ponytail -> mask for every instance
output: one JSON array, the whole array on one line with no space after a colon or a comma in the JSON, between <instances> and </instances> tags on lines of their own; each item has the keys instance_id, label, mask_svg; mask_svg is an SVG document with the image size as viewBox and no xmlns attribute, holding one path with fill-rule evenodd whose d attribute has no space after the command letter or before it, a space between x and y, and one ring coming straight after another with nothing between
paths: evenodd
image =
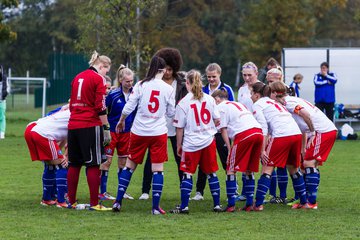
<instances>
[{"instance_id":1,"label":"ponytail","mask_svg":"<svg viewBox=\"0 0 360 240\"><path fill-rule=\"evenodd\" d=\"M196 100L201 100L203 97L202 84L201 75L199 71L192 69L194 70L190 70L187 74L187 80L189 81L191 88L191 92L192 92L194 96L193 98Z\"/></svg>"},{"instance_id":2,"label":"ponytail","mask_svg":"<svg viewBox=\"0 0 360 240\"><path fill-rule=\"evenodd\" d=\"M121 84L121 83L125 76L133 76L134 74L134 72L130 69L125 66L126 65L121 64L117 71L116 76L116 81L118 85L118 88Z\"/></svg>"},{"instance_id":3,"label":"ponytail","mask_svg":"<svg viewBox=\"0 0 360 240\"><path fill-rule=\"evenodd\" d=\"M99 55L97 51L95 49L94 51L89 62L88 62L90 66L92 66L96 65L100 63L111 65L111 61L110 58L104 55Z\"/></svg>"}]
</instances>

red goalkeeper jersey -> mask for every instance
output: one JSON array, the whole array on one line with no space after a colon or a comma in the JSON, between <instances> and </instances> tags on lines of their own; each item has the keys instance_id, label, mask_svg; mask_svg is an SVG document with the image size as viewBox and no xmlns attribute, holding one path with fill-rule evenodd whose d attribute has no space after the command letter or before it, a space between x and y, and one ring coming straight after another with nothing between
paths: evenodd
<instances>
[{"instance_id":1,"label":"red goalkeeper jersey","mask_svg":"<svg viewBox=\"0 0 360 240\"><path fill-rule=\"evenodd\" d=\"M87 128L102 125L99 114L106 114L105 98L106 88L105 86L106 82L104 78L99 74L97 72L95 68L91 67L90 68L78 74L73 80L71 84L70 110L71 114L69 121L68 128L69 129Z\"/></svg>"}]
</instances>

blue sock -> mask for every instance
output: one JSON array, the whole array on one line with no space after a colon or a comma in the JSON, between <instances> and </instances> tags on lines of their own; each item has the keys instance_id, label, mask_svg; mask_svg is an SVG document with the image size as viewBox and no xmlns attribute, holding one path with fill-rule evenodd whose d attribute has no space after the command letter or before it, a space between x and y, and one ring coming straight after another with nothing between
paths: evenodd
<instances>
[{"instance_id":1,"label":"blue sock","mask_svg":"<svg viewBox=\"0 0 360 240\"><path fill-rule=\"evenodd\" d=\"M100 189L100 193L102 194L106 192L107 192L107 187L108 175L109 171L107 170L101 170L101 178Z\"/></svg>"},{"instance_id":2,"label":"blue sock","mask_svg":"<svg viewBox=\"0 0 360 240\"><path fill-rule=\"evenodd\" d=\"M210 191L212 195L214 204L214 207L218 205L220 205L220 186L218 178L216 174L217 173L213 173L208 175L208 179Z\"/></svg>"},{"instance_id":3,"label":"blue sock","mask_svg":"<svg viewBox=\"0 0 360 240\"><path fill-rule=\"evenodd\" d=\"M62 167L63 166L56 166L56 178L57 194L57 198L59 203L61 203L65 202L65 196L67 192L67 174L68 170L67 169Z\"/></svg>"},{"instance_id":4,"label":"blue sock","mask_svg":"<svg viewBox=\"0 0 360 240\"><path fill-rule=\"evenodd\" d=\"M159 205L163 187L164 179L163 172L159 171L157 172L153 172L152 191L152 199L153 209L159 209Z\"/></svg>"},{"instance_id":5,"label":"blue sock","mask_svg":"<svg viewBox=\"0 0 360 240\"><path fill-rule=\"evenodd\" d=\"M54 166L50 165L44 164L44 170L42 178L43 188L43 200L47 201L52 200L52 195L55 190L54 191L55 174L55 170Z\"/></svg>"},{"instance_id":6,"label":"blue sock","mask_svg":"<svg viewBox=\"0 0 360 240\"><path fill-rule=\"evenodd\" d=\"M293 183L293 187L295 191L295 195L300 199L300 203L303 204L305 204L307 200L306 195L306 191L304 179L302 173L299 171L291 176Z\"/></svg>"},{"instance_id":7,"label":"blue sock","mask_svg":"<svg viewBox=\"0 0 360 240\"><path fill-rule=\"evenodd\" d=\"M317 194L320 178L319 179L319 174L316 168L315 168L307 167L309 168L305 168L305 172L306 176L305 181L307 194L308 202L312 204L315 204L316 202Z\"/></svg>"},{"instance_id":8,"label":"blue sock","mask_svg":"<svg viewBox=\"0 0 360 240\"><path fill-rule=\"evenodd\" d=\"M226 185L226 189L228 201L228 207L230 207L235 206L236 190L237 189L236 184L236 175L227 175Z\"/></svg>"},{"instance_id":9,"label":"blue sock","mask_svg":"<svg viewBox=\"0 0 360 240\"><path fill-rule=\"evenodd\" d=\"M192 190L193 185L192 176L188 174L184 173L183 176L183 181L182 179L180 190L181 188L181 204L180 208L183 209L186 207L188 207L190 195Z\"/></svg>"},{"instance_id":10,"label":"blue sock","mask_svg":"<svg viewBox=\"0 0 360 240\"><path fill-rule=\"evenodd\" d=\"M276 171L277 177L278 186L280 191L280 198L286 198L287 196L287 192L288 178L287 169L285 168L280 168L278 167Z\"/></svg>"},{"instance_id":11,"label":"blue sock","mask_svg":"<svg viewBox=\"0 0 360 240\"><path fill-rule=\"evenodd\" d=\"M262 174L257 184L256 199L256 204L255 202L256 207L257 207L263 204L266 194L270 186L271 182L271 175L265 174L266 173Z\"/></svg>"},{"instance_id":12,"label":"blue sock","mask_svg":"<svg viewBox=\"0 0 360 240\"><path fill-rule=\"evenodd\" d=\"M255 188L255 178L253 172L251 175L247 175L246 178L245 189L246 187L246 206L252 206L253 204L253 199Z\"/></svg>"},{"instance_id":13,"label":"blue sock","mask_svg":"<svg viewBox=\"0 0 360 240\"><path fill-rule=\"evenodd\" d=\"M118 183L119 181L118 188L116 202L119 202L121 205L123 197L127 189L131 179L133 172L133 170L125 167L118 176Z\"/></svg>"},{"instance_id":14,"label":"blue sock","mask_svg":"<svg viewBox=\"0 0 360 240\"><path fill-rule=\"evenodd\" d=\"M246 194L245 188L246 174L244 173L242 173L242 188L241 195L245 196Z\"/></svg>"},{"instance_id":15,"label":"blue sock","mask_svg":"<svg viewBox=\"0 0 360 240\"><path fill-rule=\"evenodd\" d=\"M277 184L277 175L275 169L274 170L272 173L271 178L271 182L269 190L269 193L270 195L275 197L276 196Z\"/></svg>"}]
</instances>

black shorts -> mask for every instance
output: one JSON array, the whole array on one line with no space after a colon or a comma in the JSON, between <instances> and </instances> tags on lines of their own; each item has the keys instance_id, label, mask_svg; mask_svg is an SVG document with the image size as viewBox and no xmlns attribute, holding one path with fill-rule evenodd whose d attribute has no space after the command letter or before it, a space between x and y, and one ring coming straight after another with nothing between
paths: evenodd
<instances>
[{"instance_id":1,"label":"black shorts","mask_svg":"<svg viewBox=\"0 0 360 240\"><path fill-rule=\"evenodd\" d=\"M106 155L104 154L103 137L103 130L102 126L96 126L94 127L68 130L68 157L70 166L83 166L81 165L90 166L98 166L102 163L106 161Z\"/></svg>"}]
</instances>

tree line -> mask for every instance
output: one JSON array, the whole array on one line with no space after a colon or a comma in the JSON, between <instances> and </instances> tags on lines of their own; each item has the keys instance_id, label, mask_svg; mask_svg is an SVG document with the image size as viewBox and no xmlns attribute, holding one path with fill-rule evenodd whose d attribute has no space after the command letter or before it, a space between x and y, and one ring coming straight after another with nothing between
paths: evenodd
<instances>
[{"instance_id":1,"label":"tree line","mask_svg":"<svg viewBox=\"0 0 360 240\"><path fill-rule=\"evenodd\" d=\"M113 72L121 64L126 64L137 72L141 79L144 75L147 64L153 53L161 47L174 47L180 50L184 59L183 69L198 68L201 72L211 62L218 62L223 68L222 80L234 84L238 62L254 61L261 68L270 56L280 61L282 47L335 47L360 46L359 38L360 34L360 0L287 0L171 0L88 0L23 0L19 3L15 0L0 0L1 13L0 17L0 62L7 67L12 67L14 75L21 76L29 69L32 76L48 77L48 56L55 52L66 53L80 53L88 56L95 49L102 54L109 56L113 62Z\"/></svg>"}]
</instances>

